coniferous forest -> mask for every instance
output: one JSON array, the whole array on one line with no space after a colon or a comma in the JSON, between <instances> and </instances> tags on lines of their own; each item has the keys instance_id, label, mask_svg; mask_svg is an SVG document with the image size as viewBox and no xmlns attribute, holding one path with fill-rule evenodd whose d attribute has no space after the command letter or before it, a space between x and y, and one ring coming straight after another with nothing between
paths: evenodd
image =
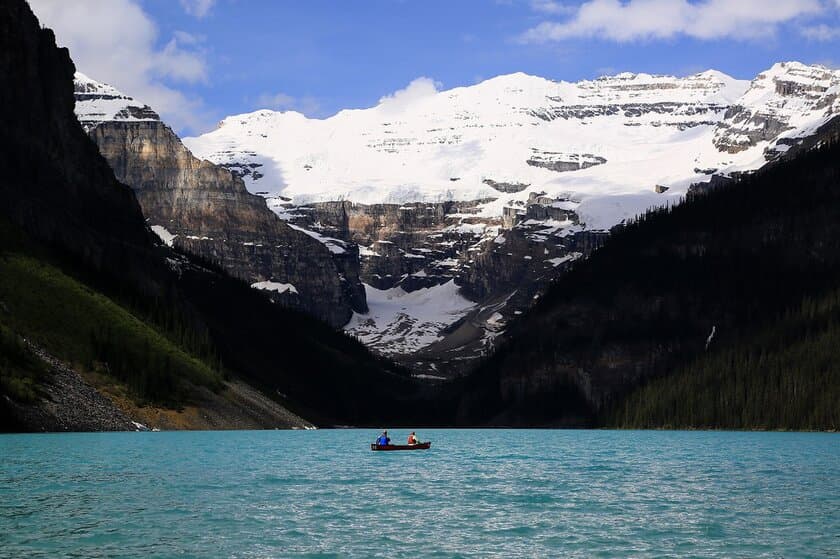
<instances>
[{"instance_id":1,"label":"coniferous forest","mask_svg":"<svg viewBox=\"0 0 840 559\"><path fill-rule=\"evenodd\" d=\"M654 380L632 392L605 419L605 425L626 428L702 428L832 430L840 429L840 381L838 375L837 354L840 347L840 292L836 291L817 298L809 298L754 333L747 333L719 350L706 353L669 375Z\"/></svg>"},{"instance_id":2,"label":"coniferous forest","mask_svg":"<svg viewBox=\"0 0 840 559\"><path fill-rule=\"evenodd\" d=\"M475 372L461 404L462 417L482 416L483 421L519 424L567 424L629 427L837 429L840 424L840 376L837 289L840 284L840 144L829 136L822 145L724 186L698 193L683 205L652 211L617 230L603 248L558 280L534 308L509 329L507 342ZM566 395L566 399L544 397L547 389Z\"/></svg>"}]
</instances>

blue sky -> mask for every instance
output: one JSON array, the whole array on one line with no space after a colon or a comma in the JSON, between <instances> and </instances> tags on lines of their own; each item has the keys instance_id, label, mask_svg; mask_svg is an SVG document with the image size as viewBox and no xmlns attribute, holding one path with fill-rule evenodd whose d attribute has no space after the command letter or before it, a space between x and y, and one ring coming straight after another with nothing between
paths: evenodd
<instances>
[{"instance_id":1,"label":"blue sky","mask_svg":"<svg viewBox=\"0 0 840 559\"><path fill-rule=\"evenodd\" d=\"M740 78L750 78L779 60L799 60L807 63L840 64L840 0L595 0L560 2L545 0L279 0L30 0L43 23L56 29L59 42L69 47L79 70L154 105L181 133L192 134L212 128L222 116L265 108L298 110L310 116L326 117L341 109L373 106L384 96L402 88L418 77L432 78L442 89L470 84L496 75L521 71L554 79L575 80L623 71L685 75L712 67Z\"/></svg>"}]
</instances>

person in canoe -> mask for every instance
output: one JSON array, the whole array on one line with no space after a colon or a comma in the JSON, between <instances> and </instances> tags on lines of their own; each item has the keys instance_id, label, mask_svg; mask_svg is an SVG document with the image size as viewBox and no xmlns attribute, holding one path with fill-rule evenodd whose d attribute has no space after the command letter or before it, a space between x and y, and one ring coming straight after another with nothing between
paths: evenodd
<instances>
[{"instance_id":1,"label":"person in canoe","mask_svg":"<svg viewBox=\"0 0 840 559\"><path fill-rule=\"evenodd\" d=\"M377 438L376 443L377 445L381 446L385 446L389 444L390 442L390 438L388 437L387 430L383 430L382 434Z\"/></svg>"},{"instance_id":2,"label":"person in canoe","mask_svg":"<svg viewBox=\"0 0 840 559\"><path fill-rule=\"evenodd\" d=\"M415 432L412 431L409 435L408 437L407 444L410 445L414 445L419 444L419 440L417 438Z\"/></svg>"}]
</instances>

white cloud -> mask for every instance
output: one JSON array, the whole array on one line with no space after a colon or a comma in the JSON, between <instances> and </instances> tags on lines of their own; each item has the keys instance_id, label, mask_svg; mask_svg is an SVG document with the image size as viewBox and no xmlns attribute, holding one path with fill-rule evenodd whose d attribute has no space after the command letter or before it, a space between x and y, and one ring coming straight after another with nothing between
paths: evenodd
<instances>
[{"instance_id":1,"label":"white cloud","mask_svg":"<svg viewBox=\"0 0 840 559\"><path fill-rule=\"evenodd\" d=\"M207 67L203 56L198 52L185 50L179 46L180 40L174 37L156 54L154 71L163 76L189 83L202 82L207 80Z\"/></svg>"},{"instance_id":2,"label":"white cloud","mask_svg":"<svg viewBox=\"0 0 840 559\"><path fill-rule=\"evenodd\" d=\"M215 3L215 0L179 0L186 13L200 19L207 16Z\"/></svg>"},{"instance_id":3,"label":"white cloud","mask_svg":"<svg viewBox=\"0 0 840 559\"><path fill-rule=\"evenodd\" d=\"M197 45L201 43L205 40L205 36L197 36L181 30L177 30L172 33L174 37L181 45Z\"/></svg>"},{"instance_id":4,"label":"white cloud","mask_svg":"<svg viewBox=\"0 0 840 559\"><path fill-rule=\"evenodd\" d=\"M546 21L527 31L520 37L520 41L538 43L578 38L597 38L621 42L637 40L662 39L684 36L705 40L725 38L752 39L774 35L781 24L820 12L824 8L819 0L714 0L704 0L692 3L687 0L588 0L578 7L567 20L558 22Z\"/></svg>"},{"instance_id":5,"label":"white cloud","mask_svg":"<svg viewBox=\"0 0 840 559\"><path fill-rule=\"evenodd\" d=\"M383 97L379 101L379 107L383 110L389 112L400 112L417 101L424 98L431 96L437 93L442 84L428 77L418 77L411 82L404 88Z\"/></svg>"},{"instance_id":6,"label":"white cloud","mask_svg":"<svg viewBox=\"0 0 840 559\"><path fill-rule=\"evenodd\" d=\"M291 107L295 102L295 97L282 93L277 93L275 94L263 94L258 97L257 102L257 106L262 108L281 109L285 109Z\"/></svg>"},{"instance_id":7,"label":"white cloud","mask_svg":"<svg viewBox=\"0 0 840 559\"><path fill-rule=\"evenodd\" d=\"M564 15L573 13L577 10L574 6L570 6L553 0L532 0L530 5L532 10L539 12L556 15Z\"/></svg>"},{"instance_id":8,"label":"white cloud","mask_svg":"<svg viewBox=\"0 0 840 559\"><path fill-rule=\"evenodd\" d=\"M307 96L301 97L296 97L280 92L271 94L265 93L260 95L256 101L255 108L260 109L266 108L274 110L291 110L299 112L309 117L318 117L321 113L320 103L315 98Z\"/></svg>"},{"instance_id":9,"label":"white cloud","mask_svg":"<svg viewBox=\"0 0 840 559\"><path fill-rule=\"evenodd\" d=\"M177 130L202 131L213 126L214 120L202 114L202 104L200 100L188 97L166 82L196 83L207 80L207 64L201 52L195 49L200 39L179 31L163 48L157 48L158 27L134 0L30 0L30 4L42 24L55 30L58 44L69 48L71 56L78 70L99 81L107 83L151 106L170 124Z\"/></svg>"},{"instance_id":10,"label":"white cloud","mask_svg":"<svg viewBox=\"0 0 840 559\"><path fill-rule=\"evenodd\" d=\"M826 42L840 39L840 27L832 27L825 24L816 25L803 27L800 32L806 39L823 42Z\"/></svg>"}]
</instances>

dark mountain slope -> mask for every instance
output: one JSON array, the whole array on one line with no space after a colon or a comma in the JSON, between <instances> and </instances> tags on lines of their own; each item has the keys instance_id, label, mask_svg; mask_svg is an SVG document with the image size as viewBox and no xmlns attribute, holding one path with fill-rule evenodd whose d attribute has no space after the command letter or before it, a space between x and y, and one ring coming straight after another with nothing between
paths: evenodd
<instances>
[{"instance_id":1,"label":"dark mountain slope","mask_svg":"<svg viewBox=\"0 0 840 559\"><path fill-rule=\"evenodd\" d=\"M838 359L840 344L840 291L807 299L775 320L722 346L704 353L672 374L656 379L632 392L604 417L604 425L625 428L704 428L830 430L840 430L840 365Z\"/></svg>"},{"instance_id":2,"label":"dark mountain slope","mask_svg":"<svg viewBox=\"0 0 840 559\"><path fill-rule=\"evenodd\" d=\"M411 414L403 402L414 395L418 389L397 370L370 355L362 345L312 318L270 305L267 297L210 266L173 252L158 242L145 224L132 190L116 181L110 168L81 128L73 112L73 65L66 50L57 48L52 31L41 28L24 0L10 0L0 3L0 75L5 86L0 91L0 216L10 222L10 227L0 229L5 236L18 227L31 242L26 249L15 247L16 255L40 261L114 303L179 345L180 350L195 353L205 338L226 372L262 387L268 395L322 423L362 423ZM94 344L101 349L89 359L107 364L120 354L119 338L110 343Z\"/></svg>"},{"instance_id":3,"label":"dark mountain slope","mask_svg":"<svg viewBox=\"0 0 840 559\"><path fill-rule=\"evenodd\" d=\"M473 374L459 410L460 421L517 424L596 424L629 390L651 378L685 368L699 354L739 350L740 344L760 345L761 333L801 306L804 299L824 297L840 285L840 148L829 129L821 148L805 152L794 159L770 166L729 186L694 196L692 201L672 209L653 212L618 231L605 246L558 281L541 301L508 331L509 341ZM838 390L838 360L826 359L829 369L809 365L801 374L814 379L808 392L789 392L786 383L764 386L762 390L778 391L778 400L803 400L791 405L800 406L817 391ZM775 427L831 426L790 420ZM715 426L762 426L754 423L719 421ZM668 425L661 414L644 426ZM690 405L684 390L673 405ZM806 340L807 329L790 344ZM733 397L730 405L747 405ZM840 349L834 349L833 357L840 358Z\"/></svg>"},{"instance_id":4,"label":"dark mountain slope","mask_svg":"<svg viewBox=\"0 0 840 559\"><path fill-rule=\"evenodd\" d=\"M116 407L108 399L97 395L86 383L117 386L138 405L176 409L192 403L201 394L221 394L226 387L204 330L200 339L187 331L155 324L62 271L47 251L40 248L16 227L0 218L0 328L6 341L0 348L0 430L91 430L132 428L127 418L114 422L114 413L98 413ZM284 424L273 418L265 426L279 426Z\"/></svg>"},{"instance_id":5,"label":"dark mountain slope","mask_svg":"<svg viewBox=\"0 0 840 559\"><path fill-rule=\"evenodd\" d=\"M0 90L0 195L3 213L37 238L65 250L98 272L123 275L144 291L155 291L158 287L152 277L156 268L152 254L150 233L144 224L140 208L130 189L116 181L110 168L73 117L74 97L72 82L74 69L67 50L57 48L52 30L42 29L24 1L5 1L0 6L0 72L4 85Z\"/></svg>"}]
</instances>

